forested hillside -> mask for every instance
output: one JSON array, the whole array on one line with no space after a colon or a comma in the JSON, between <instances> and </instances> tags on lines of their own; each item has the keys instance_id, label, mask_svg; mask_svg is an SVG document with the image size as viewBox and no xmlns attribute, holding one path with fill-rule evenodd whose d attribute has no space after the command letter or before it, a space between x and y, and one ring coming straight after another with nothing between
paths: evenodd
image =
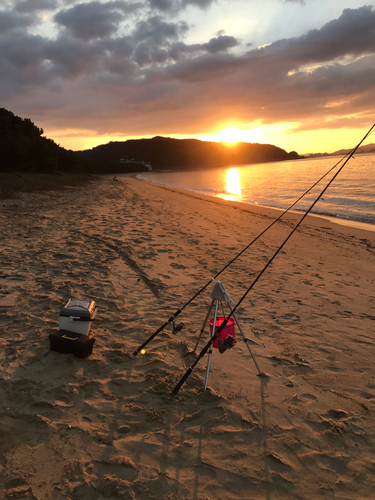
<instances>
[{"instance_id":1,"label":"forested hillside","mask_svg":"<svg viewBox=\"0 0 375 500\"><path fill-rule=\"evenodd\" d=\"M53 140L43 137L43 129L38 127L28 118L22 119L11 112L3 108L0 111L0 171L7 172L11 172L18 171L23 172L56 173L57 171L68 172L73 172L79 168L81 163L80 159L72 152L64 149L56 144Z\"/></svg>"},{"instance_id":2,"label":"forested hillside","mask_svg":"<svg viewBox=\"0 0 375 500\"><path fill-rule=\"evenodd\" d=\"M186 139L182 140L163 137L155 137L151 139L130 140L123 142L112 142L87 150L78 153L85 159L105 160L116 162L123 160L133 160L151 163L153 169L180 169L222 166L234 164L241 164L265 162L300 158L296 152L288 153L284 150L272 145L242 143L230 144L200 141L195 139Z\"/></svg>"}]
</instances>

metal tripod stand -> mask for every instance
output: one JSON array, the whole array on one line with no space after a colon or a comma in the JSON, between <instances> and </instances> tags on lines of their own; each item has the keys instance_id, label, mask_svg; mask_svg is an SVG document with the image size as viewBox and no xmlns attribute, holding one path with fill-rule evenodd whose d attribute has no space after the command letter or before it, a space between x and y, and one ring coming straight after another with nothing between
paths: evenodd
<instances>
[{"instance_id":1,"label":"metal tripod stand","mask_svg":"<svg viewBox=\"0 0 375 500\"><path fill-rule=\"evenodd\" d=\"M216 323L218 315L219 304L223 305L224 302L228 307L241 334L244 341L255 364L260 376L264 376L265 375L260 369L249 344L249 339L246 338L242 328L232 307L234 305L221 282L213 280L215 284L211 295L212 301L202 327L193 352L195 353L207 323L209 317L215 304L213 324L211 336L213 335L216 330ZM213 345L211 344L209 351L209 355L207 365L204 390L206 392L211 359L213 349Z\"/></svg>"}]
</instances>

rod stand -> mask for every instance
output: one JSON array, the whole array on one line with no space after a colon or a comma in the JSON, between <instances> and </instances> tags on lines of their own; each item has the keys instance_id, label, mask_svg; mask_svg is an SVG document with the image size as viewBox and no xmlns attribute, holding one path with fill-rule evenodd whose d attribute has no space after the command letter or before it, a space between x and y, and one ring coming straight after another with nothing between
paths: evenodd
<instances>
[{"instance_id":1,"label":"rod stand","mask_svg":"<svg viewBox=\"0 0 375 500\"><path fill-rule=\"evenodd\" d=\"M267 377L267 375L263 372L262 372L250 347L249 342L245 335L234 309L233 309L231 300L223 285L219 281L215 281L214 289L211 294L212 301L210 305L197 340L193 353L195 353L213 308L215 306L213 323L211 333L211 337L213 336L216 330L216 323L218 314L219 304L224 308L224 303L228 307L230 311L253 360L258 371L258 376ZM213 344L210 344L209 353L206 371L205 379L204 392L207 389L208 379L211 360L213 349Z\"/></svg>"}]
</instances>

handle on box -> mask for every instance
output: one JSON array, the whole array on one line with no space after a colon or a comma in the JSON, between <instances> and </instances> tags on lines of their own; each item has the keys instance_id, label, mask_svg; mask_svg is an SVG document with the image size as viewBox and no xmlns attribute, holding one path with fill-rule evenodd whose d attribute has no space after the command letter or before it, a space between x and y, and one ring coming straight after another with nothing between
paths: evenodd
<instances>
[{"instance_id":1,"label":"handle on box","mask_svg":"<svg viewBox=\"0 0 375 500\"><path fill-rule=\"evenodd\" d=\"M74 316L70 316L68 317L70 322L79 321L85 321L89 322L95 319L97 313L97 309L96 307L91 317L87 317Z\"/></svg>"},{"instance_id":2,"label":"handle on box","mask_svg":"<svg viewBox=\"0 0 375 500\"><path fill-rule=\"evenodd\" d=\"M79 317L73 316L69 316L69 321L72 322L77 321L81 321L81 317L77 316Z\"/></svg>"}]
</instances>

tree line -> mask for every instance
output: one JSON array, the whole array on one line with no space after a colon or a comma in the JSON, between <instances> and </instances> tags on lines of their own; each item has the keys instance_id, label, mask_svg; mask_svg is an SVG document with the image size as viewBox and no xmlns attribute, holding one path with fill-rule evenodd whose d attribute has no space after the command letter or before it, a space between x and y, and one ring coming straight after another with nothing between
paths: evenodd
<instances>
[{"instance_id":1,"label":"tree line","mask_svg":"<svg viewBox=\"0 0 375 500\"><path fill-rule=\"evenodd\" d=\"M113 162L107 159L85 158L78 153L64 148L57 144L53 140L43 136L44 131L33 123L29 118L21 118L5 108L0 108L0 172L45 173L49 174L66 173L92 173L103 174L117 172L131 172L139 170L147 170L137 165L127 164L118 169L118 162Z\"/></svg>"}]
</instances>

